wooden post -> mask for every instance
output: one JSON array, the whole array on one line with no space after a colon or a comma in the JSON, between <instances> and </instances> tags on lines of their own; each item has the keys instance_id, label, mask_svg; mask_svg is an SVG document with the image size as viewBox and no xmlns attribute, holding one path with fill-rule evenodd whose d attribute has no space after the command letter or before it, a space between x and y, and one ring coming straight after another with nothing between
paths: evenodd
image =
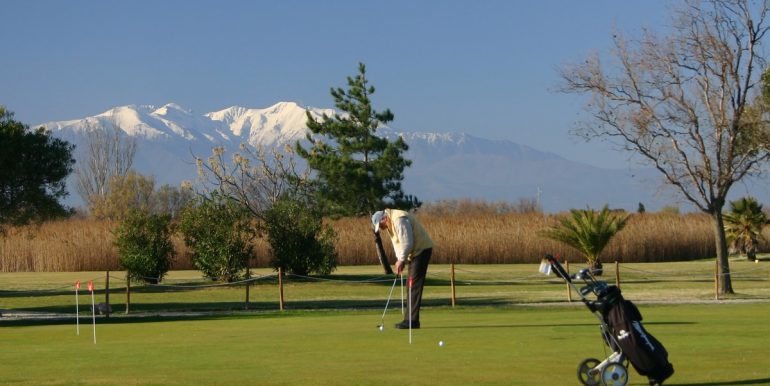
<instances>
[{"instance_id":1,"label":"wooden post","mask_svg":"<svg viewBox=\"0 0 770 386\"><path fill-rule=\"evenodd\" d=\"M568 283L566 283L567 295L568 301L571 302L572 302L572 298L570 284ZM565 267L567 275L569 276L570 273L569 268L569 263L566 259L565 261Z\"/></svg>"},{"instance_id":2,"label":"wooden post","mask_svg":"<svg viewBox=\"0 0 770 386\"><path fill-rule=\"evenodd\" d=\"M451 303L452 307L455 307L456 303L455 281L455 267L453 262L451 265L451 277L450 281L451 289Z\"/></svg>"},{"instance_id":3,"label":"wooden post","mask_svg":"<svg viewBox=\"0 0 770 386\"><path fill-rule=\"evenodd\" d=\"M282 268L279 267L278 272L278 276L279 296L279 308L282 312L284 309L284 296L283 287L282 276L283 278Z\"/></svg>"},{"instance_id":4,"label":"wooden post","mask_svg":"<svg viewBox=\"0 0 770 386\"><path fill-rule=\"evenodd\" d=\"M249 309L250 295L250 260L247 260L247 265L245 291L245 302L244 309L247 310Z\"/></svg>"},{"instance_id":5,"label":"wooden post","mask_svg":"<svg viewBox=\"0 0 770 386\"><path fill-rule=\"evenodd\" d=\"M620 288L620 278L619 267L619 263L616 259L615 264L616 287Z\"/></svg>"},{"instance_id":6,"label":"wooden post","mask_svg":"<svg viewBox=\"0 0 770 386\"><path fill-rule=\"evenodd\" d=\"M714 284L715 292L715 300L720 300L719 297L719 284L720 280L719 273L719 262L717 258L715 261L715 286Z\"/></svg>"},{"instance_id":7,"label":"wooden post","mask_svg":"<svg viewBox=\"0 0 770 386\"><path fill-rule=\"evenodd\" d=\"M110 274L109 276L110 271L108 270L106 271L105 290L105 301L106 305L105 316L107 318L109 318L110 314L110 301L109 297L110 293L110 282L109 284Z\"/></svg>"},{"instance_id":8,"label":"wooden post","mask_svg":"<svg viewBox=\"0 0 770 386\"><path fill-rule=\"evenodd\" d=\"M126 294L125 313L127 314L129 313L130 305L130 276L128 272L127 271L126 278Z\"/></svg>"}]
</instances>

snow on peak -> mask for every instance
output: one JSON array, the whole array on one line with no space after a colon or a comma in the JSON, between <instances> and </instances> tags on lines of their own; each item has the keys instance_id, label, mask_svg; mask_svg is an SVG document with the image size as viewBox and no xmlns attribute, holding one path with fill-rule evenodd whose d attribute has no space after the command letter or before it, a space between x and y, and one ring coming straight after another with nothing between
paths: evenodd
<instances>
[{"instance_id":1,"label":"snow on peak","mask_svg":"<svg viewBox=\"0 0 770 386\"><path fill-rule=\"evenodd\" d=\"M157 115L166 115L170 114L177 113L184 115L192 115L192 111L185 109L179 105L175 103L168 103L163 106L153 111L152 114Z\"/></svg>"}]
</instances>

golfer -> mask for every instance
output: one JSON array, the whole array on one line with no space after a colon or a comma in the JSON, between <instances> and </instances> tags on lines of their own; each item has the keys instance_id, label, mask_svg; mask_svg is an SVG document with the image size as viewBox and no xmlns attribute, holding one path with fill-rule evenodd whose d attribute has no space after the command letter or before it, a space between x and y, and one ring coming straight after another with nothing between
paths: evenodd
<instances>
[{"instance_id":1,"label":"golfer","mask_svg":"<svg viewBox=\"0 0 770 386\"><path fill-rule=\"evenodd\" d=\"M399 329L410 329L409 321L412 329L420 328L420 309L424 283L432 251L433 242L427 232L414 215L404 211L395 209L386 209L382 211L378 211L371 217L375 233L385 229L391 239L397 260L396 265L396 273L401 274L405 265L409 265L408 275L411 286L410 304L411 302L410 317L394 326Z\"/></svg>"}]
</instances>

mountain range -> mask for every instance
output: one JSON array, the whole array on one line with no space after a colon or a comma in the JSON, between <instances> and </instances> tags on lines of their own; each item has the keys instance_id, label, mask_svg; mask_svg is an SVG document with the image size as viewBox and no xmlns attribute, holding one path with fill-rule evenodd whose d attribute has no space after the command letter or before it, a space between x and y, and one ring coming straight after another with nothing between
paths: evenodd
<instances>
[{"instance_id":1,"label":"mountain range","mask_svg":"<svg viewBox=\"0 0 770 386\"><path fill-rule=\"evenodd\" d=\"M599 208L606 204L612 208L636 211L640 202L650 211L674 203L674 196L657 194L660 177L650 170L625 168L621 169L600 168L566 159L558 155L506 140L492 140L457 132L410 132L384 127L377 130L377 134L391 139L401 136L410 147L405 157L412 160L412 166L406 170L403 185L405 193L414 195L424 202L446 199L466 199L515 202L523 199L538 201L545 212L557 212L575 208ZM138 146L133 168L144 175L153 175L158 183L177 185L186 180L194 180L196 175L194 156L207 157L214 146L224 146L231 155L243 142L250 145L277 146L305 139L306 132L306 110L319 119L323 114L332 115L335 110L300 106L293 102L280 102L263 109L236 106L200 115L173 103L158 107L146 105L132 105L116 107L97 115L73 120L43 123L33 127L43 126L55 136L76 144L76 160L81 156L90 130L116 129L136 138ZM71 198L67 203L77 206L80 202L74 186L70 183Z\"/></svg>"}]
</instances>

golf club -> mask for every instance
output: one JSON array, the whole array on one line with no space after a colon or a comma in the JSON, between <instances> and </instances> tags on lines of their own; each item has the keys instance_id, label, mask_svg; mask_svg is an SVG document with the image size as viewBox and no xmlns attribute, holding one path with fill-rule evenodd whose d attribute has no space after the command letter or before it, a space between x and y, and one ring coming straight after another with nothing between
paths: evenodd
<instances>
[{"instance_id":1,"label":"golf club","mask_svg":"<svg viewBox=\"0 0 770 386\"><path fill-rule=\"evenodd\" d=\"M384 318L388 308L392 295L394 289L397 281L398 280L398 276L396 276L390 289L389 293L384 310L382 314L381 321L379 325L377 326L379 330L383 330L384 328Z\"/></svg>"}]
</instances>

